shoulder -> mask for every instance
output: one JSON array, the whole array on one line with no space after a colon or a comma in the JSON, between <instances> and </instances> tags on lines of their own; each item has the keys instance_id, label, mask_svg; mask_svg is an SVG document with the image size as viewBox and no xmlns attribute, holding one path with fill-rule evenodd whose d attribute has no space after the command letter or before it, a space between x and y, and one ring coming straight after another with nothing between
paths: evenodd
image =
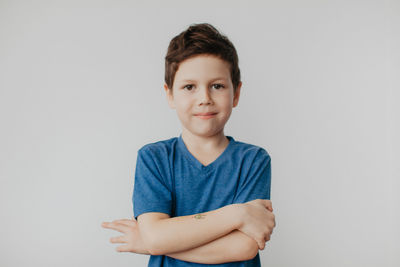
<instances>
[{"instance_id":1,"label":"shoulder","mask_svg":"<svg viewBox=\"0 0 400 267\"><path fill-rule=\"evenodd\" d=\"M153 174L157 173L161 177L167 177L164 179L168 179L170 171L170 160L176 141L176 137L168 139L154 142L143 145L137 152L137 168L138 172L143 171L149 171L153 173Z\"/></svg>"},{"instance_id":2,"label":"shoulder","mask_svg":"<svg viewBox=\"0 0 400 267\"><path fill-rule=\"evenodd\" d=\"M263 147L253 144L248 143L246 142L235 140L233 147L234 147L234 153L238 155L242 155L243 157L248 158L253 161L254 160L259 158L262 159L270 159L270 155L267 150Z\"/></svg>"},{"instance_id":3,"label":"shoulder","mask_svg":"<svg viewBox=\"0 0 400 267\"><path fill-rule=\"evenodd\" d=\"M144 156L150 156L158 158L161 157L166 157L164 156L169 155L173 148L176 144L177 140L177 137L173 137L168 139L148 143L144 145L138 150L138 154Z\"/></svg>"}]
</instances>

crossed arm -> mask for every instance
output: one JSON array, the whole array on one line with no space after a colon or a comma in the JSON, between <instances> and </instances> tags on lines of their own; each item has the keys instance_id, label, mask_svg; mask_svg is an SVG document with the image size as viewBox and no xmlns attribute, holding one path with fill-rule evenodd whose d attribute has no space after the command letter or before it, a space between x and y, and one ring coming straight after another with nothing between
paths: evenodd
<instances>
[{"instance_id":1,"label":"crossed arm","mask_svg":"<svg viewBox=\"0 0 400 267\"><path fill-rule=\"evenodd\" d=\"M258 247L256 242L251 238L236 229L230 233L222 237L200 246L196 248L190 249L184 251L166 254L167 256L186 261L207 264L217 264L236 261L245 261L254 258L258 252Z\"/></svg>"},{"instance_id":2,"label":"crossed arm","mask_svg":"<svg viewBox=\"0 0 400 267\"><path fill-rule=\"evenodd\" d=\"M247 260L255 257L258 251L257 243L251 238L237 230L240 226L241 221L239 211L237 205L230 205L208 212L195 215L182 216L171 218L167 215L158 213L148 213L138 217L139 229L142 229L144 239L152 255L165 255L183 260L200 263L206 263L210 264Z\"/></svg>"},{"instance_id":3,"label":"crossed arm","mask_svg":"<svg viewBox=\"0 0 400 267\"><path fill-rule=\"evenodd\" d=\"M118 220L111 223L105 223L102 227L113 229L123 233L126 235L110 239L112 243L127 243L117 248L118 251L132 252L141 254L164 255L186 261L207 264L215 264L236 261L242 261L251 259L256 256L261 245L248 235L252 232L244 228L240 216L244 216L240 212L237 205L229 205L219 209L200 214L169 218L169 215L162 213L146 213L139 216L137 222L134 220ZM273 224L270 234L274 225L274 218L272 218ZM272 210L272 206L266 209ZM260 203L258 209L262 208ZM241 228L242 231L237 230Z\"/></svg>"}]
</instances>

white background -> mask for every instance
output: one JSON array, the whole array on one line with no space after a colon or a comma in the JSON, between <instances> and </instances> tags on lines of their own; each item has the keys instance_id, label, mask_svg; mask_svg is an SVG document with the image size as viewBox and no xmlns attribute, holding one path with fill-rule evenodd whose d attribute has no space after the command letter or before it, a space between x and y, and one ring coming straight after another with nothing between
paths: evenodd
<instances>
[{"instance_id":1,"label":"white background","mask_svg":"<svg viewBox=\"0 0 400 267\"><path fill-rule=\"evenodd\" d=\"M243 84L239 106L235 108L225 130L225 135L232 135L235 139L264 147L272 157L272 199L278 224L267 248L260 253L263 266L285 267L356 266L400 266L399 246L400 204L399 134L400 1L174 1L147 2L131 1L2 1L0 5L0 201L1 215L0 240L0 266L146 266L148 256L116 252L109 238L120 234L100 227L101 222L132 217L132 194L137 150L144 144L180 135L181 127L174 110L168 107L163 88L165 53L170 40L193 23L209 22L231 39L238 52Z\"/></svg>"}]
</instances>

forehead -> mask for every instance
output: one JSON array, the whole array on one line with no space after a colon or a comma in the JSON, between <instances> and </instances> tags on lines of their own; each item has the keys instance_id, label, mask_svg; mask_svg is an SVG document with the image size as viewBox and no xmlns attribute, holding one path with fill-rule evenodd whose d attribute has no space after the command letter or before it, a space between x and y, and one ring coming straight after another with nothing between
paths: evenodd
<instances>
[{"instance_id":1,"label":"forehead","mask_svg":"<svg viewBox=\"0 0 400 267\"><path fill-rule=\"evenodd\" d=\"M181 62L177 71L175 75L175 82L182 82L188 80L194 80L192 81L207 79L205 80L218 79L230 79L230 64L224 60L221 59L213 55L198 55L187 59Z\"/></svg>"}]
</instances>

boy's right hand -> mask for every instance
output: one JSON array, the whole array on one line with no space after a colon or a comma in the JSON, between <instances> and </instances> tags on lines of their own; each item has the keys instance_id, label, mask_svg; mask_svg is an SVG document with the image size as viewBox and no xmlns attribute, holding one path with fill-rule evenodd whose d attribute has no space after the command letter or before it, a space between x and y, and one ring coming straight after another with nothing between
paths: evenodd
<instances>
[{"instance_id":1,"label":"boy's right hand","mask_svg":"<svg viewBox=\"0 0 400 267\"><path fill-rule=\"evenodd\" d=\"M242 223L238 229L247 235L255 240L258 244L260 250L263 250L265 247L265 243L270 240L270 236L276 224L275 221L275 216L272 212L272 203L270 200L262 199L257 199L241 204L240 203L243 212Z\"/></svg>"}]
</instances>

